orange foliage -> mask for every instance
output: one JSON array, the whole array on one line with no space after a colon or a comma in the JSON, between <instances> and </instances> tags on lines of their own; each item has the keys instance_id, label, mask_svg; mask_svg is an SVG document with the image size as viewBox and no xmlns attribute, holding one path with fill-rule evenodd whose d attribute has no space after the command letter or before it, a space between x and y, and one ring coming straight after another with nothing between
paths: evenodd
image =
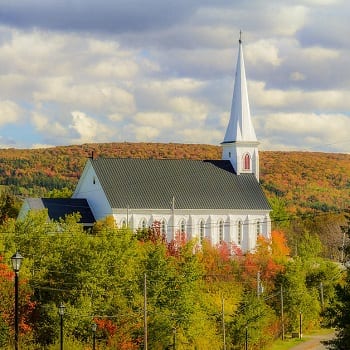
<instances>
[{"instance_id":1,"label":"orange foliage","mask_svg":"<svg viewBox=\"0 0 350 350\"><path fill-rule=\"evenodd\" d=\"M272 257L273 255L275 261L281 263L285 263L290 253L290 249L287 245L287 241L285 236L283 232L281 231L275 230L271 232L271 241Z\"/></svg>"},{"instance_id":2,"label":"orange foliage","mask_svg":"<svg viewBox=\"0 0 350 350\"><path fill-rule=\"evenodd\" d=\"M259 236L255 252L248 252L242 262L243 271L242 276L243 280L247 281L251 287L255 288L257 283L257 276L260 272L260 277L263 282L264 286L268 288L273 286L276 275L284 270L289 254L289 249L286 243L286 239L282 231L272 231L270 240L262 236Z\"/></svg>"},{"instance_id":3,"label":"orange foliage","mask_svg":"<svg viewBox=\"0 0 350 350\"><path fill-rule=\"evenodd\" d=\"M213 280L223 280L221 279L229 280L234 278L236 274L235 274L237 265L236 265L231 253L231 245L224 242L218 246L214 246L208 241L203 241L202 246L202 250L198 252L205 270L206 275L208 279Z\"/></svg>"}]
</instances>

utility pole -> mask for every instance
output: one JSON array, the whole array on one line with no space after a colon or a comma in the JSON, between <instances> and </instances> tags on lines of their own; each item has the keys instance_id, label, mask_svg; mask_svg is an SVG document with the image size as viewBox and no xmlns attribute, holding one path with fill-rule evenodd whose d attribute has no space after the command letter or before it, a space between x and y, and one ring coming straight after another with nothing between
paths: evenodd
<instances>
[{"instance_id":1,"label":"utility pole","mask_svg":"<svg viewBox=\"0 0 350 350\"><path fill-rule=\"evenodd\" d=\"M284 320L284 307L283 290L283 286L281 285L280 289L281 305L281 318L282 334L282 339L283 341L285 337Z\"/></svg>"},{"instance_id":2,"label":"utility pole","mask_svg":"<svg viewBox=\"0 0 350 350\"><path fill-rule=\"evenodd\" d=\"M176 327L174 327L173 330L173 350L176 350Z\"/></svg>"},{"instance_id":3,"label":"utility pole","mask_svg":"<svg viewBox=\"0 0 350 350\"><path fill-rule=\"evenodd\" d=\"M147 350L148 348L148 344L147 346L148 341L147 336L148 331L147 330L147 276L145 272L144 277L144 350Z\"/></svg>"},{"instance_id":4,"label":"utility pole","mask_svg":"<svg viewBox=\"0 0 350 350\"><path fill-rule=\"evenodd\" d=\"M172 208L171 206L172 214L173 227L172 230L172 239L175 239L175 197L172 197Z\"/></svg>"},{"instance_id":5,"label":"utility pole","mask_svg":"<svg viewBox=\"0 0 350 350\"><path fill-rule=\"evenodd\" d=\"M226 350L226 339L225 324L224 315L225 317L224 306L224 298L222 295L222 321L223 337L223 350Z\"/></svg>"},{"instance_id":6,"label":"utility pole","mask_svg":"<svg viewBox=\"0 0 350 350\"><path fill-rule=\"evenodd\" d=\"M126 228L129 228L129 205L127 205L126 218L127 216L126 221Z\"/></svg>"},{"instance_id":7,"label":"utility pole","mask_svg":"<svg viewBox=\"0 0 350 350\"><path fill-rule=\"evenodd\" d=\"M261 281L260 271L258 271L257 274L257 295L259 298L262 292L262 288Z\"/></svg>"},{"instance_id":8,"label":"utility pole","mask_svg":"<svg viewBox=\"0 0 350 350\"><path fill-rule=\"evenodd\" d=\"M321 302L322 312L324 309L324 297L323 288L323 284L324 283L320 282L320 292Z\"/></svg>"}]
</instances>

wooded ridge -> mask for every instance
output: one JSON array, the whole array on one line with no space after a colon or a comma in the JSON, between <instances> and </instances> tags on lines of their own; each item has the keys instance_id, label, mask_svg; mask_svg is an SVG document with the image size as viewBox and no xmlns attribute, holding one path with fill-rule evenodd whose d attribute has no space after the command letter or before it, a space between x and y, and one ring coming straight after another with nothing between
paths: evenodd
<instances>
[{"instance_id":1,"label":"wooded ridge","mask_svg":"<svg viewBox=\"0 0 350 350\"><path fill-rule=\"evenodd\" d=\"M66 188L74 189L88 157L112 157L186 159L221 159L221 146L198 144L156 143L96 143L37 149L0 149L0 184L6 186L13 193L22 197L29 196L44 196L49 190ZM350 154L305 152L260 151L260 181L264 190L269 198L276 196L284 200L289 212L302 212L312 210L322 211L326 212L345 208L350 205Z\"/></svg>"}]
</instances>

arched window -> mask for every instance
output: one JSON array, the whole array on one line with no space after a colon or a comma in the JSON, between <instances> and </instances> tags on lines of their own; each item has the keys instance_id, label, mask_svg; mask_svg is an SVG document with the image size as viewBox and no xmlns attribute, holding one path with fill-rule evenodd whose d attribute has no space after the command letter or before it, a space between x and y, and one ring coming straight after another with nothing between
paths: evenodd
<instances>
[{"instance_id":1,"label":"arched window","mask_svg":"<svg viewBox=\"0 0 350 350\"><path fill-rule=\"evenodd\" d=\"M241 221L239 221L238 224L237 239L237 244L240 245L241 245L242 241L242 232L243 226Z\"/></svg>"},{"instance_id":2,"label":"arched window","mask_svg":"<svg viewBox=\"0 0 350 350\"><path fill-rule=\"evenodd\" d=\"M121 224L121 228L126 228L127 226L126 219L122 219Z\"/></svg>"},{"instance_id":3,"label":"arched window","mask_svg":"<svg viewBox=\"0 0 350 350\"><path fill-rule=\"evenodd\" d=\"M219 243L222 243L224 240L224 224L223 220L219 220L219 226L218 224L219 232Z\"/></svg>"},{"instance_id":4,"label":"arched window","mask_svg":"<svg viewBox=\"0 0 350 350\"><path fill-rule=\"evenodd\" d=\"M201 220L200 223L200 243L203 243L205 236L205 225L203 220Z\"/></svg>"},{"instance_id":5,"label":"arched window","mask_svg":"<svg viewBox=\"0 0 350 350\"><path fill-rule=\"evenodd\" d=\"M146 229L147 227L147 222L145 218L141 220L140 224L140 228L142 229Z\"/></svg>"},{"instance_id":6,"label":"arched window","mask_svg":"<svg viewBox=\"0 0 350 350\"><path fill-rule=\"evenodd\" d=\"M185 233L186 229L186 227L185 220L181 220L180 225L180 231L181 233Z\"/></svg>"},{"instance_id":7,"label":"arched window","mask_svg":"<svg viewBox=\"0 0 350 350\"><path fill-rule=\"evenodd\" d=\"M164 236L166 233L166 223L164 219L162 219L161 222L161 232Z\"/></svg>"},{"instance_id":8,"label":"arched window","mask_svg":"<svg viewBox=\"0 0 350 350\"><path fill-rule=\"evenodd\" d=\"M257 237L259 237L261 233L261 225L260 221L257 221L256 226L256 233Z\"/></svg>"},{"instance_id":9,"label":"arched window","mask_svg":"<svg viewBox=\"0 0 350 350\"><path fill-rule=\"evenodd\" d=\"M251 158L249 154L247 152L244 156L243 161L243 170L250 170L251 168Z\"/></svg>"}]
</instances>

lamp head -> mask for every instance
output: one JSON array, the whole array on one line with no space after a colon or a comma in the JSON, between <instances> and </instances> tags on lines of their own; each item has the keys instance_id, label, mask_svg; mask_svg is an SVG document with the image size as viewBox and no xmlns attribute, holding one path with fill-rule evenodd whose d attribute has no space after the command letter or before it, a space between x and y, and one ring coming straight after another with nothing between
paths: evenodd
<instances>
[{"instance_id":1,"label":"lamp head","mask_svg":"<svg viewBox=\"0 0 350 350\"><path fill-rule=\"evenodd\" d=\"M62 316L64 315L65 311L65 307L63 303L61 302L58 308L59 315Z\"/></svg>"},{"instance_id":2,"label":"lamp head","mask_svg":"<svg viewBox=\"0 0 350 350\"><path fill-rule=\"evenodd\" d=\"M18 251L11 257L12 265L13 269L15 273L19 272L21 265L23 259L24 259Z\"/></svg>"}]
</instances>

